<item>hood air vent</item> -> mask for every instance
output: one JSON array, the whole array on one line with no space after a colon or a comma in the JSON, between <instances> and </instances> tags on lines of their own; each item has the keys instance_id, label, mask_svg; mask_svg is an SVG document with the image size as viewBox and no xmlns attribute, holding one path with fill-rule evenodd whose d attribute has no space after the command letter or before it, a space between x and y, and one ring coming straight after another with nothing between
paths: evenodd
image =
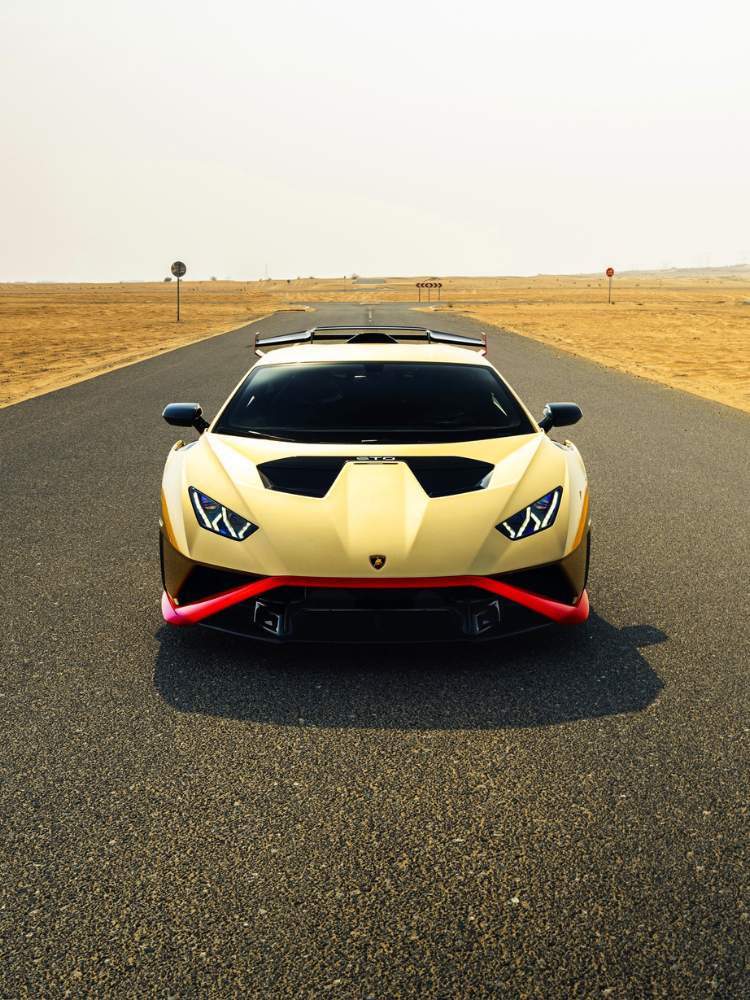
<instances>
[{"instance_id":1,"label":"hood air vent","mask_svg":"<svg viewBox=\"0 0 750 1000\"><path fill-rule=\"evenodd\" d=\"M420 456L405 459L415 477L429 497L433 498L449 496L476 491L486 487L494 467L492 464L460 457Z\"/></svg>"},{"instance_id":2,"label":"hood air vent","mask_svg":"<svg viewBox=\"0 0 750 1000\"><path fill-rule=\"evenodd\" d=\"M328 493L345 463L356 460L356 456L346 457L325 457L301 456L270 461L258 465L258 471L266 488L280 492L309 497L322 498ZM430 456L400 457L394 459L406 463L427 495L432 498L449 496L476 491L486 487L494 466L488 463L461 457Z\"/></svg>"},{"instance_id":3,"label":"hood air vent","mask_svg":"<svg viewBox=\"0 0 750 1000\"><path fill-rule=\"evenodd\" d=\"M334 483L347 459L346 457L292 457L266 462L256 467L266 488L281 492L304 496L320 498L324 497Z\"/></svg>"}]
</instances>

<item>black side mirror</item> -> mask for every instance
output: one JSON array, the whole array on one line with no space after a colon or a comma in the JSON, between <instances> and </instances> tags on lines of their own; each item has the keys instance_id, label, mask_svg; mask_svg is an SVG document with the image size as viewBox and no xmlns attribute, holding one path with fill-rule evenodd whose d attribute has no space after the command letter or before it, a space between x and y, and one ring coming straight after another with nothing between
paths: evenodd
<instances>
[{"instance_id":1,"label":"black side mirror","mask_svg":"<svg viewBox=\"0 0 750 1000\"><path fill-rule=\"evenodd\" d=\"M194 427L200 435L210 424L202 417L202 407L196 403L170 403L165 408L162 414L164 420L170 425L182 427Z\"/></svg>"},{"instance_id":2,"label":"black side mirror","mask_svg":"<svg viewBox=\"0 0 750 1000\"><path fill-rule=\"evenodd\" d=\"M553 427L559 427L572 425L578 422L582 416L582 412L580 408L577 404L570 402L554 402L545 404L542 417L539 421L539 425L542 430L546 432Z\"/></svg>"}]
</instances>

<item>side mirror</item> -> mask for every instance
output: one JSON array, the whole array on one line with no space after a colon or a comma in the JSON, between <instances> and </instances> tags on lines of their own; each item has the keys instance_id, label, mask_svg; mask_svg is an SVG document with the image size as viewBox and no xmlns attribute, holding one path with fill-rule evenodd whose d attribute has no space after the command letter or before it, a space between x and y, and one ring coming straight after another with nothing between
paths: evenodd
<instances>
[{"instance_id":1,"label":"side mirror","mask_svg":"<svg viewBox=\"0 0 750 1000\"><path fill-rule=\"evenodd\" d=\"M210 424L202 417L202 407L196 403L170 403L165 408L162 414L163 419L170 425L182 427L194 427L200 435Z\"/></svg>"},{"instance_id":2,"label":"side mirror","mask_svg":"<svg viewBox=\"0 0 750 1000\"><path fill-rule=\"evenodd\" d=\"M559 427L572 425L578 422L582 416L582 412L580 408L577 404L570 402L554 402L545 404L542 417L539 421L539 425L542 430L546 432L553 427Z\"/></svg>"}]
</instances>

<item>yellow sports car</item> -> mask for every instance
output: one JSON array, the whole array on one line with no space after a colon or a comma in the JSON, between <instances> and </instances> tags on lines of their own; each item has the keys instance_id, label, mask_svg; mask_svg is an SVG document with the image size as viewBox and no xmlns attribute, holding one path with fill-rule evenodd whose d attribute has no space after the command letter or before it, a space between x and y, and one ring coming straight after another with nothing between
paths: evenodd
<instances>
[{"instance_id":1,"label":"yellow sports car","mask_svg":"<svg viewBox=\"0 0 750 1000\"><path fill-rule=\"evenodd\" d=\"M485 340L413 327L319 327L267 339L255 345L259 357L210 424L197 403L171 403L162 414L169 424L197 429L198 441L174 444L165 464L162 492L161 545L164 619L173 626L200 624L222 631L274 641L403 641L496 638L554 623L573 624L586 620L590 530L587 476L575 445L550 439L549 429L578 422L582 413L574 403L549 403L538 423L486 358Z\"/></svg>"}]
</instances>

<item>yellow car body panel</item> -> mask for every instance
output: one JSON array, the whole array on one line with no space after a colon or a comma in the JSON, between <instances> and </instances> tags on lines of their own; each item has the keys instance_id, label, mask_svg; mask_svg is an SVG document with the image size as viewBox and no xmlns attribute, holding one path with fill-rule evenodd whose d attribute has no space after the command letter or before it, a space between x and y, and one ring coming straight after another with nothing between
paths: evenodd
<instances>
[{"instance_id":1,"label":"yellow car body panel","mask_svg":"<svg viewBox=\"0 0 750 1000\"><path fill-rule=\"evenodd\" d=\"M571 443L557 444L542 431L519 400L533 427L532 433L470 441L402 444L303 443L217 434L210 427L194 444L174 446L168 457L163 477L163 520L170 542L179 553L198 563L256 575L347 578L407 578L502 574L563 559L581 540L588 514L586 473L579 453ZM307 345L278 349L263 357L257 365L289 365L349 361L412 361L493 366L473 351L441 345L363 344ZM256 466L272 460L303 456L340 456L349 458L325 497L300 496L266 488ZM485 488L456 495L429 498L403 458L418 456L462 457L490 463L495 467ZM199 524L187 490L191 485L260 528L241 542L209 532ZM513 541L497 530L496 525L559 486L563 486L560 507L553 525L535 535ZM381 569L374 569L370 557L377 553L387 557ZM356 462L357 458L389 458L384 462Z\"/></svg>"}]
</instances>

